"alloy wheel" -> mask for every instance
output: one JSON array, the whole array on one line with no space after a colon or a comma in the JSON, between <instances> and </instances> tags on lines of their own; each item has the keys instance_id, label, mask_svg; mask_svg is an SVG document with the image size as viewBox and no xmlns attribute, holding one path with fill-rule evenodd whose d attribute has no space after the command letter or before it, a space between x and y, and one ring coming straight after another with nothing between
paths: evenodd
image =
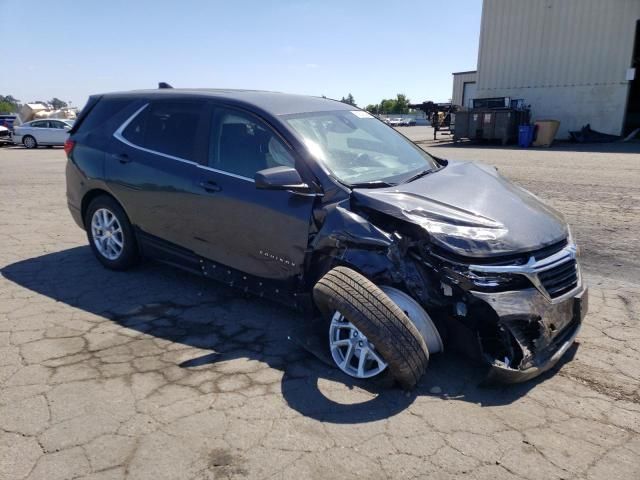
<instances>
[{"instance_id":1,"label":"alloy wheel","mask_svg":"<svg viewBox=\"0 0 640 480\"><path fill-rule=\"evenodd\" d=\"M124 247L124 237L121 225L114 213L106 208L100 208L93 213L91 224L91 230L94 244L96 248L101 255L109 260L117 260L122 254Z\"/></svg>"},{"instance_id":2,"label":"alloy wheel","mask_svg":"<svg viewBox=\"0 0 640 480\"><path fill-rule=\"evenodd\" d=\"M330 350L335 363L344 373L356 378L370 378L379 374L387 368L387 364L377 351L374 344L370 342L364 334L340 313L336 311L333 316L330 325Z\"/></svg>"}]
</instances>

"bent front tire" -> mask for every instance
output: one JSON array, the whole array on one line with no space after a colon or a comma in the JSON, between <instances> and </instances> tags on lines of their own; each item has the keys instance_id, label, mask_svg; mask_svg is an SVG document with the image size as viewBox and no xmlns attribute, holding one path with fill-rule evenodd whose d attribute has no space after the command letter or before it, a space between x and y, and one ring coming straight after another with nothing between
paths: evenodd
<instances>
[{"instance_id":1,"label":"bent front tire","mask_svg":"<svg viewBox=\"0 0 640 480\"><path fill-rule=\"evenodd\" d=\"M403 389L412 389L427 369L429 353L424 340L415 326L403 311L378 287L362 275L346 267L336 267L323 276L314 287L313 296L315 303L325 316L331 319L329 330L331 354L338 368L349 375L358 378L370 378L382 373L386 368Z\"/></svg>"}]
</instances>

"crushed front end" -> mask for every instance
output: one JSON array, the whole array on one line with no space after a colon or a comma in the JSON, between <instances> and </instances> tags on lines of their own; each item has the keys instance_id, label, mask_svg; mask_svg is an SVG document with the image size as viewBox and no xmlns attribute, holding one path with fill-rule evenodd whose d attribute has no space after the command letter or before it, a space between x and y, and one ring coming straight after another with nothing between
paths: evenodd
<instances>
[{"instance_id":1,"label":"crushed front end","mask_svg":"<svg viewBox=\"0 0 640 480\"><path fill-rule=\"evenodd\" d=\"M536 251L500 258L467 258L449 255L434 248L421 255L429 268L441 273L443 292L454 301L455 313L450 320L469 332L466 338L475 340L479 356L490 366L489 381L513 383L526 381L553 367L569 349L575 340L588 309L588 291L583 282L577 258L577 248L569 238Z\"/></svg>"},{"instance_id":2,"label":"crushed front end","mask_svg":"<svg viewBox=\"0 0 640 480\"><path fill-rule=\"evenodd\" d=\"M394 287L409 294L431 317L447 350L457 350L490 366L489 380L513 383L528 380L551 368L569 350L580 328L588 307L588 294L581 275L577 249L568 226L562 215L530 193L501 176L495 169L478 164L449 161L444 168L411 182L387 187L353 189L349 199L323 208L318 216L319 229L310 246L315 255L312 270L324 272L336 264L347 266L363 274L377 285Z\"/></svg>"}]
</instances>

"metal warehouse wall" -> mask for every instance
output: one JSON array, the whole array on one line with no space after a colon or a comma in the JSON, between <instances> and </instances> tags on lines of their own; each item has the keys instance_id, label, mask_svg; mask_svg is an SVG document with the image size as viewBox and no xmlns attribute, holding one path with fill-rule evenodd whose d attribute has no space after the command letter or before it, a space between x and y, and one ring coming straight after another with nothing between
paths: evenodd
<instances>
[{"instance_id":1,"label":"metal warehouse wall","mask_svg":"<svg viewBox=\"0 0 640 480\"><path fill-rule=\"evenodd\" d=\"M622 129L629 82L625 80L626 71L631 65L636 22L640 17L640 0L484 0L481 27L478 63L477 97L508 96L525 99L531 105L534 118L553 118L562 121L559 136L567 136L569 130L579 129L584 124L591 123L593 129L620 135Z\"/></svg>"},{"instance_id":2,"label":"metal warehouse wall","mask_svg":"<svg viewBox=\"0 0 640 480\"><path fill-rule=\"evenodd\" d=\"M461 72L453 73L453 82L452 103L455 105L462 105L464 87L464 83L469 82L476 82L477 71L469 71L467 72Z\"/></svg>"}]
</instances>

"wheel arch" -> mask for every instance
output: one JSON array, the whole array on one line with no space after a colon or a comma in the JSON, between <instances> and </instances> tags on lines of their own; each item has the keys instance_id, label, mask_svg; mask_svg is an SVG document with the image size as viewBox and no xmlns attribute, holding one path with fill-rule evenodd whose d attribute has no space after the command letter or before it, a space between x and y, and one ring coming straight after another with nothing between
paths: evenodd
<instances>
[{"instance_id":1,"label":"wheel arch","mask_svg":"<svg viewBox=\"0 0 640 480\"><path fill-rule=\"evenodd\" d=\"M113 194L106 190L101 188L93 188L85 193L82 198L81 205L81 217L86 230L85 218L87 210L92 201L96 198L103 195L109 197L115 201L122 209L127 217L127 219L131 225L131 219L125 207Z\"/></svg>"},{"instance_id":2,"label":"wheel arch","mask_svg":"<svg viewBox=\"0 0 640 480\"><path fill-rule=\"evenodd\" d=\"M326 274L313 288L314 301L326 318L337 310L352 323L369 339L373 340L377 350L388 365L393 377L406 389L413 388L426 369L429 359L429 351L424 339L414 324L400 308L383 291L364 276L347 267L338 266Z\"/></svg>"}]
</instances>

